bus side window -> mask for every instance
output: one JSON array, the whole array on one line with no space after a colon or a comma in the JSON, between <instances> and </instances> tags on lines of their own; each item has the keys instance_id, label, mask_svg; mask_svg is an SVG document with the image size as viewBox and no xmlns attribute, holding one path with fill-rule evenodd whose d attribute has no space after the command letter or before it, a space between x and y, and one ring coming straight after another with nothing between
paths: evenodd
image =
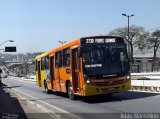
<instances>
[{"instance_id":1,"label":"bus side window","mask_svg":"<svg viewBox=\"0 0 160 119\"><path fill-rule=\"evenodd\" d=\"M38 66L37 65L38 65L38 61L36 60L36 72L38 70Z\"/></svg>"},{"instance_id":2,"label":"bus side window","mask_svg":"<svg viewBox=\"0 0 160 119\"><path fill-rule=\"evenodd\" d=\"M64 50L63 51L63 66L70 66L70 49L68 48Z\"/></svg>"},{"instance_id":3,"label":"bus side window","mask_svg":"<svg viewBox=\"0 0 160 119\"><path fill-rule=\"evenodd\" d=\"M50 70L49 69L49 56L46 56L45 59L45 70ZM46 74L46 78L49 79L50 79L50 73L47 71Z\"/></svg>"},{"instance_id":4,"label":"bus side window","mask_svg":"<svg viewBox=\"0 0 160 119\"><path fill-rule=\"evenodd\" d=\"M49 68L49 56L46 56L45 59L45 69L48 70Z\"/></svg>"},{"instance_id":5,"label":"bus side window","mask_svg":"<svg viewBox=\"0 0 160 119\"><path fill-rule=\"evenodd\" d=\"M56 53L56 68L62 67L62 52L60 51Z\"/></svg>"},{"instance_id":6,"label":"bus side window","mask_svg":"<svg viewBox=\"0 0 160 119\"><path fill-rule=\"evenodd\" d=\"M49 59L50 63L50 77L51 75L50 79L53 80L54 80L54 56L50 57L50 61Z\"/></svg>"},{"instance_id":7,"label":"bus side window","mask_svg":"<svg viewBox=\"0 0 160 119\"><path fill-rule=\"evenodd\" d=\"M45 68L45 58L44 56L41 60L41 70L44 70Z\"/></svg>"}]
</instances>

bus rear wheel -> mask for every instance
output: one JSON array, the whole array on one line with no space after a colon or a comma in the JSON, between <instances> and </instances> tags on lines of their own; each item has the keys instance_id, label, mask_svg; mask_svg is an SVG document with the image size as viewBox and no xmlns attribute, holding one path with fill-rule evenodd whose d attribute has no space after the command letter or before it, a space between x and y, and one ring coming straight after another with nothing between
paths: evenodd
<instances>
[{"instance_id":1,"label":"bus rear wheel","mask_svg":"<svg viewBox=\"0 0 160 119\"><path fill-rule=\"evenodd\" d=\"M51 93L51 90L48 89L48 86L46 80L44 83L44 88L46 93L49 94Z\"/></svg>"},{"instance_id":2,"label":"bus rear wheel","mask_svg":"<svg viewBox=\"0 0 160 119\"><path fill-rule=\"evenodd\" d=\"M73 89L70 83L68 83L68 91L67 89L68 96L71 100L75 100L75 96L73 92Z\"/></svg>"}]
</instances>

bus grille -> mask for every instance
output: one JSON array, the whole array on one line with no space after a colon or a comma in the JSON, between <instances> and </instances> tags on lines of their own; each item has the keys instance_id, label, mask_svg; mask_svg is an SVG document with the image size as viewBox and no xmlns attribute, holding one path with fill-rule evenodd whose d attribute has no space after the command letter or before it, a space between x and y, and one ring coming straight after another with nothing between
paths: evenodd
<instances>
[{"instance_id":1,"label":"bus grille","mask_svg":"<svg viewBox=\"0 0 160 119\"><path fill-rule=\"evenodd\" d=\"M105 86L118 85L123 83L125 81L123 80L116 80L118 81L106 82L96 82L95 85L98 86Z\"/></svg>"},{"instance_id":2,"label":"bus grille","mask_svg":"<svg viewBox=\"0 0 160 119\"><path fill-rule=\"evenodd\" d=\"M101 91L106 92L112 91L116 91L119 90L119 87L115 87L113 88L105 88L101 89Z\"/></svg>"}]
</instances>

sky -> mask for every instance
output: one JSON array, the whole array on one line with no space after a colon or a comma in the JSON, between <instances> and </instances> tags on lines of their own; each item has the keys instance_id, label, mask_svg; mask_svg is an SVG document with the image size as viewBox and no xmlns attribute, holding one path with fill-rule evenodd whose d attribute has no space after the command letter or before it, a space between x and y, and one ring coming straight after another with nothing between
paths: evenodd
<instances>
[{"instance_id":1,"label":"sky","mask_svg":"<svg viewBox=\"0 0 160 119\"><path fill-rule=\"evenodd\" d=\"M160 0L0 0L0 44L7 40L14 40L14 43L8 42L0 46L0 49L2 49L6 46L17 46L17 53L23 53L44 52L52 49L62 44L57 41L70 41L84 36L101 35L105 35L114 29L127 26L127 17L123 16L122 17L122 13L129 15L133 14L136 15L130 18L130 25L143 26L147 30L151 31L160 28Z\"/></svg>"}]
</instances>

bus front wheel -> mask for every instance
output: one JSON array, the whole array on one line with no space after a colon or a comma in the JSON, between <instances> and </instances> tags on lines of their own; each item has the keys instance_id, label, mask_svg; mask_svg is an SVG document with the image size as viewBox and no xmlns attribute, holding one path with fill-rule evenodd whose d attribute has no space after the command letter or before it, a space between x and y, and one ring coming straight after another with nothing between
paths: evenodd
<instances>
[{"instance_id":1,"label":"bus front wheel","mask_svg":"<svg viewBox=\"0 0 160 119\"><path fill-rule=\"evenodd\" d=\"M68 97L72 100L76 99L75 98L75 96L73 92L73 89L70 83L68 83L68 89L67 94L68 92Z\"/></svg>"}]
</instances>

